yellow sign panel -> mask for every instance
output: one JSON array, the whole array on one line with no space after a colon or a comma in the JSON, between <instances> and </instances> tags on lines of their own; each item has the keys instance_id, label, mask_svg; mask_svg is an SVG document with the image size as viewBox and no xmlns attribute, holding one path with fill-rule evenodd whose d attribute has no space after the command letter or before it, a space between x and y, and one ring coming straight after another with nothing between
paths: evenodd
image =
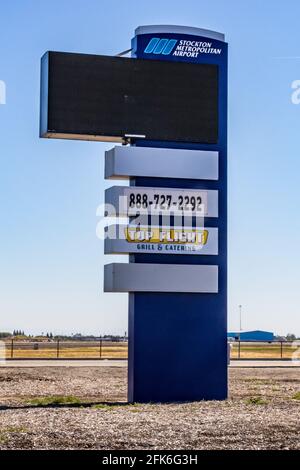
<instances>
[{"instance_id":1,"label":"yellow sign panel","mask_svg":"<svg viewBox=\"0 0 300 470\"><path fill-rule=\"evenodd\" d=\"M190 229L177 228L167 229L160 227L126 227L125 232L126 240L131 243L139 243L143 242L165 244L180 244L205 245L208 239L208 230Z\"/></svg>"}]
</instances>

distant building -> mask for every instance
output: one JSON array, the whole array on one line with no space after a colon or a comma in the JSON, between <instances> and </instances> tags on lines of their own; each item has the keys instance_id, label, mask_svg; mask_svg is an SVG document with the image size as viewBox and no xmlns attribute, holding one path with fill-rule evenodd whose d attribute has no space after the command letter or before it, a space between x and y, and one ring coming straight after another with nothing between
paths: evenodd
<instances>
[{"instance_id":1,"label":"distant building","mask_svg":"<svg viewBox=\"0 0 300 470\"><path fill-rule=\"evenodd\" d=\"M230 332L227 333L227 337L230 338L236 339L236 340L240 339L242 341L273 341L274 339L274 333L272 332L257 330L252 331Z\"/></svg>"}]
</instances>

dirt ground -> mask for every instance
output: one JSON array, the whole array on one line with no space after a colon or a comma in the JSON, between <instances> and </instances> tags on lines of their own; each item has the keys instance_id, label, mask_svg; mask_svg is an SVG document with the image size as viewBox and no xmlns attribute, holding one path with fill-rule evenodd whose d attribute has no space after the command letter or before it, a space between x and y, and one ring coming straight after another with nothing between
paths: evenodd
<instances>
[{"instance_id":1,"label":"dirt ground","mask_svg":"<svg viewBox=\"0 0 300 470\"><path fill-rule=\"evenodd\" d=\"M43 367L38 368L0 368L0 449L160 449L300 449L300 370L295 368L266 369L230 368L230 398L223 402L199 402L172 404L127 405L126 388L127 368L109 367ZM74 406L60 404L64 395Z\"/></svg>"}]
</instances>

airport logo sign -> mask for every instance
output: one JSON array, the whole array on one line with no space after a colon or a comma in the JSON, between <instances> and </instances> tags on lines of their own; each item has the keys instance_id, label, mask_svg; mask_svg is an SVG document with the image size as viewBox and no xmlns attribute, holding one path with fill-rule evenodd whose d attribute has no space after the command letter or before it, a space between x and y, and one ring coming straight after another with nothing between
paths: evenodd
<instances>
[{"instance_id":1,"label":"airport logo sign","mask_svg":"<svg viewBox=\"0 0 300 470\"><path fill-rule=\"evenodd\" d=\"M221 55L222 51L221 47L214 47L213 43L209 41L183 40L170 39L166 38L162 38L152 37L144 50L144 54L151 54L168 56L169 55L181 57L185 57L196 58L201 54L216 55Z\"/></svg>"}]
</instances>

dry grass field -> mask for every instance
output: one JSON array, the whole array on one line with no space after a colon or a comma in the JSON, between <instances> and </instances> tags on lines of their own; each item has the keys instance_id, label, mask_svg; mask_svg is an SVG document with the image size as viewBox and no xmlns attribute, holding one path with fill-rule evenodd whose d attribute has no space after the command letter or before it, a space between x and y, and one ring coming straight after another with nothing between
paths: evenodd
<instances>
[{"instance_id":1,"label":"dry grass field","mask_svg":"<svg viewBox=\"0 0 300 470\"><path fill-rule=\"evenodd\" d=\"M70 359L79 358L98 358L110 359L121 358L127 358L128 350L128 346L126 342L103 342L101 346L99 342L81 342L59 342L58 347L56 342L42 342L38 343L14 342L13 347L13 358L23 358L30 359L48 358L50 359L59 357L60 358ZM6 349L6 357L10 358L12 354L11 349L11 342L7 342ZM39 349L34 349L36 344Z\"/></svg>"},{"instance_id":2,"label":"dry grass field","mask_svg":"<svg viewBox=\"0 0 300 470\"><path fill-rule=\"evenodd\" d=\"M126 390L127 374L126 367L64 367L12 368L0 368L0 449L160 449L300 449L300 373L298 368L230 368L230 398L222 402L215 401L167 404L127 404Z\"/></svg>"},{"instance_id":3,"label":"dry grass field","mask_svg":"<svg viewBox=\"0 0 300 470\"><path fill-rule=\"evenodd\" d=\"M251 342L247 343L241 343L240 352L238 343L232 343L231 354L231 358L235 359L239 357L239 353L241 359L279 359L283 358L287 359L291 359L296 351L299 350L299 346L292 346L292 343L282 343L282 345L279 343L254 343Z\"/></svg>"},{"instance_id":4,"label":"dry grass field","mask_svg":"<svg viewBox=\"0 0 300 470\"><path fill-rule=\"evenodd\" d=\"M128 342L122 342L103 341L101 347L99 342L85 341L80 341L74 342L70 341L66 342L60 341L58 346L56 342L13 342L13 352L10 340L6 344L6 357L9 358L13 353L13 358L50 358L85 358L123 359L128 357ZM291 359L297 348L292 346L291 343L259 343L241 343L240 348L238 343L232 343L231 354L231 358L236 360L239 356L242 359L281 359L279 358Z\"/></svg>"}]
</instances>

